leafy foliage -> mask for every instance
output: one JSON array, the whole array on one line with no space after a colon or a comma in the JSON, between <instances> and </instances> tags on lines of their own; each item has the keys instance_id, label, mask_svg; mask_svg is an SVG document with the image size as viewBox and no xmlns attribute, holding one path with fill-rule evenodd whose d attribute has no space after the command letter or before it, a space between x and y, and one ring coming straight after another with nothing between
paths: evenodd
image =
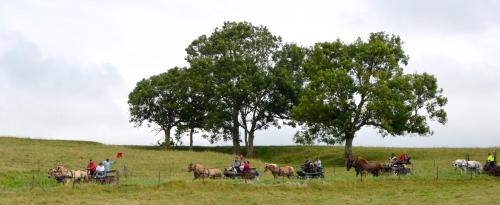
<instances>
[{"instance_id":1,"label":"leafy foliage","mask_svg":"<svg viewBox=\"0 0 500 205\"><path fill-rule=\"evenodd\" d=\"M186 95L182 92L183 82L182 78L185 68L179 68L175 67L164 73L139 81L134 89L129 95L129 101L128 101L131 117L131 122L135 123L136 126L141 126L145 121L149 127L153 123L159 126L165 133L165 139L167 149L171 145L170 132L173 127L179 126L189 110L185 107Z\"/></svg>"},{"instance_id":2,"label":"leafy foliage","mask_svg":"<svg viewBox=\"0 0 500 205\"><path fill-rule=\"evenodd\" d=\"M409 58L404 52L401 46L403 41L397 36L391 36L384 33L372 33L367 42L358 38L353 44L347 44L340 41L318 43L310 49L305 61L304 68L305 86L298 106L293 109L293 117L305 128L294 136L296 143L311 144L317 141L332 144L346 142L346 157L351 157L350 149L355 133L365 126L370 126L378 130L384 136L390 135L394 136L415 133L421 135L433 134L427 123L428 119L436 120L442 124L446 123L446 113L442 107L447 103L447 99L442 95L442 89L438 88L436 78L429 74L403 74L403 66L407 65Z\"/></svg>"},{"instance_id":3,"label":"leafy foliage","mask_svg":"<svg viewBox=\"0 0 500 205\"><path fill-rule=\"evenodd\" d=\"M238 128L242 127L248 135L248 141L245 136L245 142L251 155L253 140L253 133L257 130L266 129L271 125L278 125L277 118L289 115L291 106L293 102L290 97L297 98L296 85L289 82L290 74L289 70L298 68L284 66L287 62L278 57L288 55L287 50L280 51L281 46L281 38L270 33L266 27L253 25L247 22L225 22L222 28L218 28L208 37L204 35L193 41L186 50L188 54L187 60L196 74L204 76L205 85L211 93L205 96L210 96L207 120L207 127L211 132L210 140L213 142L222 139L227 140L232 139L235 153L239 152L240 140ZM297 51L297 46L288 46L290 55Z\"/></svg>"}]
</instances>

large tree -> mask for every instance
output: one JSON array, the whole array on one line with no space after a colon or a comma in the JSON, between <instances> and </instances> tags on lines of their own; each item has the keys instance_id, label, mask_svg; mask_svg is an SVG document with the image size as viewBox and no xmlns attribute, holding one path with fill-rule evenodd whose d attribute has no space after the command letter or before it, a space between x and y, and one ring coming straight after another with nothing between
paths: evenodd
<instances>
[{"instance_id":1,"label":"large tree","mask_svg":"<svg viewBox=\"0 0 500 205\"><path fill-rule=\"evenodd\" d=\"M447 103L447 99L442 94L442 90L438 87L436 78L429 73L417 74L405 74L402 69L407 65L409 58L402 49L402 40L397 36L381 33L372 33L366 42L358 38L354 43L348 44L341 41L318 43L309 50L304 65L304 77L305 83L304 90L301 95L299 105L293 109L293 118L303 125L303 129L295 134L294 139L299 143L310 144L317 141L329 144L345 143L345 160L352 158L352 142L356 134L361 128L368 126L376 129L384 136L398 136L412 133L422 135L432 134L427 120L435 120L443 124L447 121L446 114L442 107Z\"/></svg>"},{"instance_id":2,"label":"large tree","mask_svg":"<svg viewBox=\"0 0 500 205\"><path fill-rule=\"evenodd\" d=\"M149 127L153 123L158 125L165 135L165 141L166 149L170 149L171 135L171 129L182 124L185 108L182 107L185 96L181 88L185 87L182 82L183 72L186 72L184 68L176 68L169 69L167 72L152 76L150 78L139 81L134 89L129 95L129 101L128 101L131 118L131 122L135 123L135 126L141 126L145 121Z\"/></svg>"},{"instance_id":3,"label":"large tree","mask_svg":"<svg viewBox=\"0 0 500 205\"><path fill-rule=\"evenodd\" d=\"M265 129L272 125L277 125L279 116L289 113L286 109L291 101L286 99L293 88L286 83L276 84L277 79L284 81L288 79L288 73L283 72L283 68L277 66L277 58L273 58L278 52L282 46L280 37L273 35L265 26L254 26L247 22L225 22L222 28L218 28L209 36L201 36L192 42L186 50L188 54L187 59L191 65L191 69L196 70L196 73L204 76L206 86L212 91L210 100L206 127L212 131L212 140L222 139L231 139L233 143L233 150L235 154L240 153L240 138L239 129L243 128L245 132L245 142L247 146L247 155L252 155L255 130Z\"/></svg>"}]
</instances>

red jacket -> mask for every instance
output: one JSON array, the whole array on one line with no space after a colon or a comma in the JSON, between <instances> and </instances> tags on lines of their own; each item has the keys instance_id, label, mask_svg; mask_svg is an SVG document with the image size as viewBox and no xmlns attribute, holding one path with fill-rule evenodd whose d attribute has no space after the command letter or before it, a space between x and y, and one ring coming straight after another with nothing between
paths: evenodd
<instances>
[{"instance_id":1,"label":"red jacket","mask_svg":"<svg viewBox=\"0 0 500 205\"><path fill-rule=\"evenodd\" d=\"M87 170L92 171L90 172L95 172L96 168L96 166L97 166L95 162L90 162L88 165Z\"/></svg>"},{"instance_id":2,"label":"red jacket","mask_svg":"<svg viewBox=\"0 0 500 205\"><path fill-rule=\"evenodd\" d=\"M248 163L244 163L243 173L244 172L249 172L250 170L250 165Z\"/></svg>"}]
</instances>

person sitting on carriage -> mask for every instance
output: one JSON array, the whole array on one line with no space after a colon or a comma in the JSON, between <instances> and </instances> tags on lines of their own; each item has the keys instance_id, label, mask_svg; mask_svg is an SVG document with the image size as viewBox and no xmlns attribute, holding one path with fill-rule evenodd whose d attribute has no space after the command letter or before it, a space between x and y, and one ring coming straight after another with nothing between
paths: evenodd
<instances>
[{"instance_id":1,"label":"person sitting on carriage","mask_svg":"<svg viewBox=\"0 0 500 205\"><path fill-rule=\"evenodd\" d=\"M303 170L306 172L312 172L313 168L313 166L309 159L307 158L306 158L303 165Z\"/></svg>"},{"instance_id":2,"label":"person sitting on carriage","mask_svg":"<svg viewBox=\"0 0 500 205\"><path fill-rule=\"evenodd\" d=\"M398 162L401 164L406 164L408 159L408 155L405 153L404 153L400 155L398 159Z\"/></svg>"},{"instance_id":3,"label":"person sitting on carriage","mask_svg":"<svg viewBox=\"0 0 500 205\"><path fill-rule=\"evenodd\" d=\"M98 163L100 164L96 167L95 174L95 178L102 178L106 177L105 165L104 167L103 163Z\"/></svg>"},{"instance_id":4,"label":"person sitting on carriage","mask_svg":"<svg viewBox=\"0 0 500 205\"><path fill-rule=\"evenodd\" d=\"M322 166L321 160L318 158L320 157L316 158L315 162L314 163L315 168L316 166L316 171L318 172L322 172L323 167Z\"/></svg>"},{"instance_id":5,"label":"person sitting on carriage","mask_svg":"<svg viewBox=\"0 0 500 205\"><path fill-rule=\"evenodd\" d=\"M93 176L96 171L97 164L96 166L96 164L91 158L87 167L87 171L89 176Z\"/></svg>"},{"instance_id":6,"label":"person sitting on carriage","mask_svg":"<svg viewBox=\"0 0 500 205\"><path fill-rule=\"evenodd\" d=\"M243 173L249 173L250 171L250 162L249 161L245 161L243 164Z\"/></svg>"},{"instance_id":7,"label":"person sitting on carriage","mask_svg":"<svg viewBox=\"0 0 500 205\"><path fill-rule=\"evenodd\" d=\"M234 160L232 165L233 171L235 174L239 172L240 172L241 161L237 158L239 157L235 157L235 160Z\"/></svg>"},{"instance_id":8,"label":"person sitting on carriage","mask_svg":"<svg viewBox=\"0 0 500 205\"><path fill-rule=\"evenodd\" d=\"M389 159L389 166L393 166L398 160L397 156L393 153L392 153Z\"/></svg>"},{"instance_id":9,"label":"person sitting on carriage","mask_svg":"<svg viewBox=\"0 0 500 205\"><path fill-rule=\"evenodd\" d=\"M490 153L488 153L487 161L487 165L494 165L495 161L494 156Z\"/></svg>"}]
</instances>

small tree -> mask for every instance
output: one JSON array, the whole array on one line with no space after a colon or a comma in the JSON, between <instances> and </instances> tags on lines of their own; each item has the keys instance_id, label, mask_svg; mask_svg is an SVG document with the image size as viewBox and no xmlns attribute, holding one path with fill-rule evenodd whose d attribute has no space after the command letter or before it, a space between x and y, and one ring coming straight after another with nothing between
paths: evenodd
<instances>
[{"instance_id":1,"label":"small tree","mask_svg":"<svg viewBox=\"0 0 500 205\"><path fill-rule=\"evenodd\" d=\"M442 89L438 88L436 77L426 73L420 74L403 74L403 66L407 65L409 59L401 47L401 39L397 36L390 36L383 33L372 33L366 43L360 39L351 44L345 44L339 40L332 42L318 43L310 49L304 67L305 86L298 106L293 109L293 118L303 125L303 129L295 134L294 138L297 143L311 144L317 141L331 144L345 142L344 156L346 160L352 157L352 143L357 131L366 126L375 128L384 136L396 136L414 133L421 135L433 134L426 119L436 120L444 125L446 121L446 112L441 108L447 103L447 99L442 95Z\"/></svg>"},{"instance_id":2,"label":"small tree","mask_svg":"<svg viewBox=\"0 0 500 205\"><path fill-rule=\"evenodd\" d=\"M175 67L164 73L139 81L133 91L129 95L129 100L128 102L130 111L131 119L130 121L134 123L136 127L141 126L145 121L149 127L153 123L159 126L165 135L165 141L166 149L170 149L171 141L170 135L173 128L179 125L182 121L183 111L181 106L184 98L180 88L183 87L181 77L185 69Z\"/></svg>"}]
</instances>

